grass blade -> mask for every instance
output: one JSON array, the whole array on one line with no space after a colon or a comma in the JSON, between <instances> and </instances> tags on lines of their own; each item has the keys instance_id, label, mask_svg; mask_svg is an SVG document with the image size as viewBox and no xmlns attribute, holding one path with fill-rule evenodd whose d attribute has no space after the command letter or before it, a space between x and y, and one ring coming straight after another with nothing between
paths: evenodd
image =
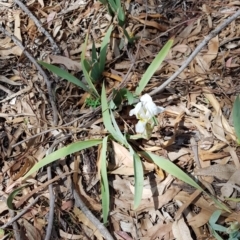
<instances>
[{"instance_id":1,"label":"grass blade","mask_svg":"<svg viewBox=\"0 0 240 240\"><path fill-rule=\"evenodd\" d=\"M148 83L155 72L161 64L167 55L169 51L173 44L174 40L172 39L170 39L164 46L152 62L146 71L143 75L141 81L140 79L139 85L136 90L135 93L138 95L140 95Z\"/></svg>"},{"instance_id":2,"label":"grass blade","mask_svg":"<svg viewBox=\"0 0 240 240\"><path fill-rule=\"evenodd\" d=\"M94 62L98 60L96 48L94 40L93 39L92 48L92 62Z\"/></svg>"},{"instance_id":3,"label":"grass blade","mask_svg":"<svg viewBox=\"0 0 240 240\"><path fill-rule=\"evenodd\" d=\"M113 26L111 25L108 30L105 36L104 36L102 44L101 43L100 57L99 61L100 61L99 65L100 73L102 73L104 71L106 59L107 51L107 47L110 40L111 33L113 28Z\"/></svg>"},{"instance_id":4,"label":"grass blade","mask_svg":"<svg viewBox=\"0 0 240 240\"><path fill-rule=\"evenodd\" d=\"M134 180L135 184L134 193L134 209L136 210L140 204L142 197L143 190L144 176L142 163L140 158L137 153L134 152L133 156L134 158Z\"/></svg>"},{"instance_id":5,"label":"grass blade","mask_svg":"<svg viewBox=\"0 0 240 240\"><path fill-rule=\"evenodd\" d=\"M99 144L103 141L101 140L89 140L85 141L81 141L73 143L54 152L48 155L40 161L33 166L26 174L22 179L24 180L25 179L33 173L37 171L41 168L59 159L67 156L68 155L87 148L98 145Z\"/></svg>"},{"instance_id":6,"label":"grass blade","mask_svg":"<svg viewBox=\"0 0 240 240\"><path fill-rule=\"evenodd\" d=\"M101 190L103 214L103 220L104 224L107 223L108 214L109 214L110 199L109 188L107 172L106 157L107 146L108 136L107 136L103 139L102 143L101 156L101 165L100 163L101 169L100 171L101 175Z\"/></svg>"},{"instance_id":7,"label":"grass blade","mask_svg":"<svg viewBox=\"0 0 240 240\"><path fill-rule=\"evenodd\" d=\"M117 141L123 144L124 144L123 140L121 136L116 130L113 125L111 120L111 116L109 110L108 102L107 100L105 88L104 84L103 83L102 90L101 98L102 110L103 122L105 127L114 138Z\"/></svg>"},{"instance_id":8,"label":"grass blade","mask_svg":"<svg viewBox=\"0 0 240 240\"><path fill-rule=\"evenodd\" d=\"M233 107L233 123L235 131L237 137L237 141L239 145L240 143L240 95L238 95L235 100Z\"/></svg>"},{"instance_id":9,"label":"grass blade","mask_svg":"<svg viewBox=\"0 0 240 240\"><path fill-rule=\"evenodd\" d=\"M86 59L85 60L85 55L87 46L88 38L89 34L87 33L84 45L83 46L82 52L81 55L81 63L83 72L85 79L86 80L88 84L92 94L97 98L100 97L95 87L92 82L92 78L91 80L88 70L88 65L89 65Z\"/></svg>"},{"instance_id":10,"label":"grass blade","mask_svg":"<svg viewBox=\"0 0 240 240\"><path fill-rule=\"evenodd\" d=\"M67 80L72 83L80 87L85 91L90 93L90 92L89 88L78 79L71 74L64 70L58 67L51 64L46 63L42 61L38 61L38 63L42 65L42 66L55 74L60 77Z\"/></svg>"},{"instance_id":11,"label":"grass blade","mask_svg":"<svg viewBox=\"0 0 240 240\"><path fill-rule=\"evenodd\" d=\"M142 155L147 158L151 160L158 166L170 174L179 179L192 186L201 191L204 191L196 182L183 171L180 168L170 161L164 158L159 156L152 153L146 152L141 152Z\"/></svg>"},{"instance_id":12,"label":"grass blade","mask_svg":"<svg viewBox=\"0 0 240 240\"><path fill-rule=\"evenodd\" d=\"M8 207L10 210L14 210L13 203L14 197L18 195L22 189L31 184L29 183L24 183L26 184L22 184L21 187L18 188L12 191L9 195L6 202Z\"/></svg>"}]
</instances>

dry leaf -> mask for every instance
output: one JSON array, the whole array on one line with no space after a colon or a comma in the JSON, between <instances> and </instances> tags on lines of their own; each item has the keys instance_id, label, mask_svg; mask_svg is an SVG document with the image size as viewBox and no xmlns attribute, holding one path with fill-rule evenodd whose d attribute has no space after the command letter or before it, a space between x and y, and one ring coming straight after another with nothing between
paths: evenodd
<instances>
[{"instance_id":1,"label":"dry leaf","mask_svg":"<svg viewBox=\"0 0 240 240\"><path fill-rule=\"evenodd\" d=\"M195 169L194 172L196 175L205 176L214 176L221 180L228 180L233 174L236 170L236 168L233 164L219 165L221 164L216 164L208 167L207 168Z\"/></svg>"},{"instance_id":2,"label":"dry leaf","mask_svg":"<svg viewBox=\"0 0 240 240\"><path fill-rule=\"evenodd\" d=\"M127 149L121 145L113 141L112 142L114 153L115 164L109 168L113 169L115 170L111 170L108 172L112 174L129 175L134 175L133 158L133 157ZM155 165L153 163L143 162L142 161L144 171L146 172L150 172L154 170Z\"/></svg>"},{"instance_id":3,"label":"dry leaf","mask_svg":"<svg viewBox=\"0 0 240 240\"><path fill-rule=\"evenodd\" d=\"M49 55L49 57L50 57L52 61L50 62L53 64L63 64L67 69L72 70L77 72L82 71L81 64L80 62L74 61L67 57L55 55Z\"/></svg>"},{"instance_id":4,"label":"dry leaf","mask_svg":"<svg viewBox=\"0 0 240 240\"><path fill-rule=\"evenodd\" d=\"M176 240L193 240L191 236L190 231L188 227L183 218L182 216L181 218L173 223L172 228L173 234Z\"/></svg>"}]
</instances>

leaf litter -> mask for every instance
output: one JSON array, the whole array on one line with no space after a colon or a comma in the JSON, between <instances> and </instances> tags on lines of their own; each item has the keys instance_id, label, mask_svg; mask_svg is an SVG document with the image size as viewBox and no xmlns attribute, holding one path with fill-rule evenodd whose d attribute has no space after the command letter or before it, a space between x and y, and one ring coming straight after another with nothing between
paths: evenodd
<instances>
[{"instance_id":1,"label":"leaf litter","mask_svg":"<svg viewBox=\"0 0 240 240\"><path fill-rule=\"evenodd\" d=\"M238 33L239 29L239 20L235 20L208 43L190 64L164 92L154 97L155 104L165 107L165 112L157 117L159 124L155 128L151 139L135 142L139 147L169 159L190 174L196 176L203 185L213 189L215 195L231 207L232 213L224 216L226 221L239 220L239 202L235 201L240 195L238 178L239 172L239 152L231 118L233 104L236 94L240 89L238 81L239 53ZM53 128L52 122L53 118L47 90L42 77L24 55L21 49L2 33L0 54L1 78L0 94L1 110L0 116L1 140L1 186L0 217L1 225L6 224L11 218L5 201L8 195L7 189L30 169L34 162L40 161L47 153L55 138L70 134L56 149L78 140L101 138L106 134L100 115L95 114L78 122L76 118L89 111L85 103L87 96L80 88L51 74L54 85L54 97L58 104L58 128ZM212 236L207 224L211 215L217 208L209 197L202 194L143 159L143 166L145 174L142 200L136 212L133 207L134 191L133 164L131 155L122 145L112 142L112 147L109 151L109 170L111 191L111 209L109 219L109 231L117 239L208 239ZM191 53L208 33L238 9L238 1L169 1L156 2L139 1L123 3L129 15L127 30L138 36L143 36L138 53L136 45L130 46L124 42L123 33L116 27L107 54L107 61L104 73L107 91L117 86L127 72L131 62L136 57L136 65L127 86L130 91L135 89L139 80L160 49L170 36L175 35L174 46L145 89L146 94L177 71ZM52 170L55 175L52 181L48 180L45 167L30 179L31 184L20 195L15 197L13 203L18 210L24 209L37 196L41 196L36 204L29 209L17 222L24 231L28 239L39 239L46 234L49 210L49 193L46 187L52 182L56 199L52 237L58 239L104 239L96 227L72 202L72 190L69 172L74 171L74 182L89 209L101 220L101 202L99 178L99 156L98 149L93 147L90 151L83 151L60 160L53 169L58 168L68 176L64 181L58 171ZM92 40L98 49L112 19L100 2L75 1L65 2L53 1L48 5L42 1L30 1L25 3L30 10L50 33L62 50L61 55L56 55L45 37L36 26L31 18L19 7L8 2L0 2L1 15L8 17L1 20L5 27L20 40L35 58L59 65L68 70L84 82L80 58L89 24L92 26L86 52L86 58L91 56ZM124 107L121 112L121 118L117 118L120 129L130 133L134 129L135 119L128 116L130 108ZM9 226L3 233L6 239L11 236L13 229ZM195 138L197 153L191 143L190 138ZM63 125L74 120L77 121L67 126ZM48 133L34 136L49 129ZM28 142L18 143L32 137ZM200 164L195 163L197 158Z\"/></svg>"}]
</instances>

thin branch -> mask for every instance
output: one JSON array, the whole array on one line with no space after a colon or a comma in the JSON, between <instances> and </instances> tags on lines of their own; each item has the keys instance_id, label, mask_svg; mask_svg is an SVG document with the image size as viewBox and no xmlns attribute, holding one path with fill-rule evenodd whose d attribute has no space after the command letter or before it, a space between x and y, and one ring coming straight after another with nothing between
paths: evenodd
<instances>
[{"instance_id":1,"label":"thin branch","mask_svg":"<svg viewBox=\"0 0 240 240\"><path fill-rule=\"evenodd\" d=\"M40 197L39 195L38 197L36 197L32 203L31 203L19 213L14 217L14 215L10 221L2 226L0 226L0 229L4 229L11 225L25 214L34 204L36 204ZM12 217L12 214L11 215Z\"/></svg>"},{"instance_id":2,"label":"thin branch","mask_svg":"<svg viewBox=\"0 0 240 240\"><path fill-rule=\"evenodd\" d=\"M114 239L111 235L106 227L95 217L85 204L81 198L79 194L75 188L73 188L73 193L75 201L75 205L81 209L81 210L85 215L94 225L99 231L106 240L114 240ZM58 175L62 176L63 174L62 170L58 167L56 168ZM73 185L72 180L70 185ZM64 179L65 177L65 176L61 178Z\"/></svg>"},{"instance_id":3,"label":"thin branch","mask_svg":"<svg viewBox=\"0 0 240 240\"><path fill-rule=\"evenodd\" d=\"M149 93L150 95L154 95L158 93L163 91L166 87L169 84L183 71L194 58L207 43L213 38L223 29L227 26L234 20L238 17L240 16L240 10L237 11L237 12L227 19L220 25L215 29L207 36L205 38L197 47L183 64L170 78L161 85Z\"/></svg>"},{"instance_id":4,"label":"thin branch","mask_svg":"<svg viewBox=\"0 0 240 240\"><path fill-rule=\"evenodd\" d=\"M114 239L111 235L106 227L97 219L87 207L83 201L82 200L76 189L73 189L73 192L75 201L75 205L81 209L82 211L86 216L94 225L99 231L106 240L114 240Z\"/></svg>"},{"instance_id":5,"label":"thin branch","mask_svg":"<svg viewBox=\"0 0 240 240\"><path fill-rule=\"evenodd\" d=\"M55 196L53 191L53 187L52 183L48 185L49 195L49 212L48 223L46 233L45 240L49 240L51 239L53 224L54 220L54 216L55 200ZM51 170L51 166L48 166L47 168L47 172L48 180L51 180L52 178ZM50 151L49 154L51 153Z\"/></svg>"},{"instance_id":6,"label":"thin branch","mask_svg":"<svg viewBox=\"0 0 240 240\"><path fill-rule=\"evenodd\" d=\"M16 221L15 221L12 223L14 235L16 240L22 240L20 232L20 230ZM13 217L14 217L14 211L12 210L10 210L10 216Z\"/></svg>"},{"instance_id":7,"label":"thin branch","mask_svg":"<svg viewBox=\"0 0 240 240\"><path fill-rule=\"evenodd\" d=\"M47 37L51 44L53 49L54 54L60 54L61 51L59 47L56 43L52 37L48 32L48 31L45 30L42 25L39 21L31 12L22 2L23 1L18 0L14 0L17 5L19 5L19 6L29 17L30 18L32 19L40 31Z\"/></svg>"},{"instance_id":8,"label":"thin branch","mask_svg":"<svg viewBox=\"0 0 240 240\"><path fill-rule=\"evenodd\" d=\"M52 231L54 219L54 214L55 200L55 196L53 190L53 186L51 182L48 187L50 199L49 209L50 208L48 220L48 224L46 232L45 240L50 240L52 235ZM56 145L57 145L62 141L69 137L70 136L65 136L57 140L55 140L51 147L49 149L48 154L52 153ZM52 178L51 169L51 165L47 167L47 170L48 180L51 180Z\"/></svg>"},{"instance_id":9,"label":"thin branch","mask_svg":"<svg viewBox=\"0 0 240 240\"><path fill-rule=\"evenodd\" d=\"M53 93L51 86L51 84L46 74L37 62L33 57L24 47L19 39L9 32L0 24L0 31L2 31L6 36L10 37L17 46L20 47L20 48L30 61L34 64L37 69L41 74L42 75L47 86L48 94L49 92L49 97L53 112L53 124L56 126L58 122L58 113L56 105L54 100Z\"/></svg>"}]
</instances>

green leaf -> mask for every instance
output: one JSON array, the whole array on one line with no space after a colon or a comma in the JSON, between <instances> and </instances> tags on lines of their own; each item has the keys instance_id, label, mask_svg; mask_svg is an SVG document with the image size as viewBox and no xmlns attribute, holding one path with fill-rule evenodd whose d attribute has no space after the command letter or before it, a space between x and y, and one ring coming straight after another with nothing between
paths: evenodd
<instances>
[{"instance_id":1,"label":"green leaf","mask_svg":"<svg viewBox=\"0 0 240 240\"><path fill-rule=\"evenodd\" d=\"M127 101L128 99L128 104L131 105L136 102L137 98L135 98L133 94L132 93L132 92L128 91L130 90L127 90L126 95Z\"/></svg>"},{"instance_id":2,"label":"green leaf","mask_svg":"<svg viewBox=\"0 0 240 240\"><path fill-rule=\"evenodd\" d=\"M118 137L119 138L115 140L117 140L121 143L127 147L128 147L129 144L127 142L121 131L118 126L114 116L111 110L110 109L110 114L113 126Z\"/></svg>"},{"instance_id":3,"label":"green leaf","mask_svg":"<svg viewBox=\"0 0 240 240\"><path fill-rule=\"evenodd\" d=\"M117 13L117 9L118 9L116 4L114 0L108 0L108 4L109 4L112 10L115 14Z\"/></svg>"},{"instance_id":4,"label":"green leaf","mask_svg":"<svg viewBox=\"0 0 240 240\"><path fill-rule=\"evenodd\" d=\"M227 230L227 228L222 226L218 224L216 224L217 221L221 215L222 211L221 213L221 210L217 210L215 211L214 211L209 220L209 223L211 226L215 231L226 232Z\"/></svg>"},{"instance_id":5,"label":"green leaf","mask_svg":"<svg viewBox=\"0 0 240 240\"><path fill-rule=\"evenodd\" d=\"M99 65L99 68L101 75L103 71L104 71L106 58L107 52L107 47L109 43L111 34L113 27L112 25L111 25L108 30L104 37L101 45Z\"/></svg>"},{"instance_id":6,"label":"green leaf","mask_svg":"<svg viewBox=\"0 0 240 240\"><path fill-rule=\"evenodd\" d=\"M135 184L134 195L134 209L136 210L140 204L142 197L143 190L144 176L143 168L141 160L137 153L134 152L133 156L134 158L134 180Z\"/></svg>"},{"instance_id":7,"label":"green leaf","mask_svg":"<svg viewBox=\"0 0 240 240\"><path fill-rule=\"evenodd\" d=\"M84 43L81 55L81 63L83 72L85 79L86 80L88 84L92 94L95 94L93 95L97 98L100 97L95 87L92 82L92 80L89 74L90 74L88 70L88 66L89 64L85 58L85 55L87 46L88 38L88 33L86 36L85 43Z\"/></svg>"},{"instance_id":8,"label":"green leaf","mask_svg":"<svg viewBox=\"0 0 240 240\"><path fill-rule=\"evenodd\" d=\"M105 127L113 137L115 139L119 142L123 144L125 144L122 141L122 137L113 126L111 119L111 115L110 115L108 103L106 95L105 87L103 83L102 90L101 98L102 110L103 122Z\"/></svg>"},{"instance_id":9,"label":"green leaf","mask_svg":"<svg viewBox=\"0 0 240 240\"><path fill-rule=\"evenodd\" d=\"M146 71L143 75L141 81L140 79L139 85L136 90L135 93L138 95L140 95L148 83L155 72L161 64L167 55L173 44L174 40L172 39L170 39L164 46L152 62Z\"/></svg>"},{"instance_id":10,"label":"green leaf","mask_svg":"<svg viewBox=\"0 0 240 240\"><path fill-rule=\"evenodd\" d=\"M211 226L212 225L209 225L210 231L213 236L218 240L223 240L219 235Z\"/></svg>"},{"instance_id":11,"label":"green leaf","mask_svg":"<svg viewBox=\"0 0 240 240\"><path fill-rule=\"evenodd\" d=\"M92 48L92 62L94 62L98 60L96 48L94 40L93 39Z\"/></svg>"},{"instance_id":12,"label":"green leaf","mask_svg":"<svg viewBox=\"0 0 240 240\"><path fill-rule=\"evenodd\" d=\"M123 28L125 23L125 14L123 8L120 6L118 9L117 16L119 25Z\"/></svg>"},{"instance_id":13,"label":"green leaf","mask_svg":"<svg viewBox=\"0 0 240 240\"><path fill-rule=\"evenodd\" d=\"M70 154L77 152L90 147L95 146L101 143L102 141L103 140L96 139L95 140L91 140L81 141L73 143L54 152L48 155L40 161L33 166L26 174L27 175L23 176L23 180L25 179L32 174L37 171L41 168L61 158L63 158Z\"/></svg>"},{"instance_id":14,"label":"green leaf","mask_svg":"<svg viewBox=\"0 0 240 240\"><path fill-rule=\"evenodd\" d=\"M102 143L101 156L101 171L100 169L101 177L101 192L102 200L103 216L103 220L104 224L107 223L108 214L109 214L110 199L109 188L107 172L107 167L106 162L107 156L106 158L107 146L108 136L107 136L103 139Z\"/></svg>"},{"instance_id":15,"label":"green leaf","mask_svg":"<svg viewBox=\"0 0 240 240\"><path fill-rule=\"evenodd\" d=\"M71 74L64 70L58 67L51 64L50 64L40 61L37 62L42 65L44 67L58 76L69 81L70 82L80 87L85 91L90 93L90 92L89 88L78 79Z\"/></svg>"},{"instance_id":16,"label":"green leaf","mask_svg":"<svg viewBox=\"0 0 240 240\"><path fill-rule=\"evenodd\" d=\"M92 68L90 72L90 76L94 83L95 82L99 82L99 78L101 77L101 73L99 67L99 63L96 61L95 61L92 66Z\"/></svg>"},{"instance_id":17,"label":"green leaf","mask_svg":"<svg viewBox=\"0 0 240 240\"><path fill-rule=\"evenodd\" d=\"M27 186L28 185L30 185L30 183L24 183L26 184L22 184L21 187L18 188L12 191L9 195L6 202L8 207L10 210L14 210L13 203L14 197L18 195L21 191L21 190Z\"/></svg>"},{"instance_id":18,"label":"green leaf","mask_svg":"<svg viewBox=\"0 0 240 240\"><path fill-rule=\"evenodd\" d=\"M196 182L183 171L180 168L170 161L164 158L149 152L141 152L142 155L151 160L158 166L170 174L179 179L192 186L201 191L204 191Z\"/></svg>"},{"instance_id":19,"label":"green leaf","mask_svg":"<svg viewBox=\"0 0 240 240\"><path fill-rule=\"evenodd\" d=\"M237 141L239 145L240 143L240 95L238 95L235 100L233 107L233 123L237 138Z\"/></svg>"}]
</instances>

